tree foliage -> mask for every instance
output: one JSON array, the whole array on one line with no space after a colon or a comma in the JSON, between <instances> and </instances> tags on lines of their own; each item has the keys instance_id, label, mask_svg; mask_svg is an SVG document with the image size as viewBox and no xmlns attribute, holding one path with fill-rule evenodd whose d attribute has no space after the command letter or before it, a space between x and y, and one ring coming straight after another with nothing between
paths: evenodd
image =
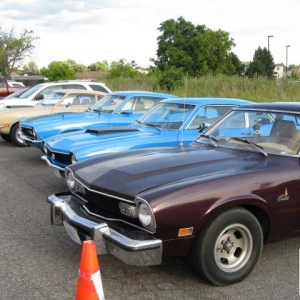
<instances>
[{"instance_id":1,"label":"tree foliage","mask_svg":"<svg viewBox=\"0 0 300 300\"><path fill-rule=\"evenodd\" d=\"M39 69L37 65L34 61L30 61L27 65L23 65L22 69L23 71L23 73L34 73L38 74L39 73Z\"/></svg>"},{"instance_id":2,"label":"tree foliage","mask_svg":"<svg viewBox=\"0 0 300 300\"><path fill-rule=\"evenodd\" d=\"M54 61L49 64L47 68L41 68L40 73L45 76L51 81L59 80L76 79L76 73L74 69L70 67L69 63L61 61Z\"/></svg>"},{"instance_id":3,"label":"tree foliage","mask_svg":"<svg viewBox=\"0 0 300 300\"><path fill-rule=\"evenodd\" d=\"M100 61L93 63L88 66L88 70L91 71L108 71L109 69L109 65L107 61L99 62Z\"/></svg>"},{"instance_id":4,"label":"tree foliage","mask_svg":"<svg viewBox=\"0 0 300 300\"><path fill-rule=\"evenodd\" d=\"M111 66L108 73L108 78L112 79L113 78L121 77L126 78L133 78L138 76L142 74L137 70L134 68L137 67L135 61L130 62L132 63L127 63L126 60L122 59L117 62L116 61L111 63Z\"/></svg>"},{"instance_id":5,"label":"tree foliage","mask_svg":"<svg viewBox=\"0 0 300 300\"><path fill-rule=\"evenodd\" d=\"M255 51L254 56L252 61L250 62L249 67L246 72L246 75L252 78L253 77L263 76L264 77L272 78L274 74L274 70L275 66L273 57L266 48L262 48L260 47L256 50Z\"/></svg>"},{"instance_id":6,"label":"tree foliage","mask_svg":"<svg viewBox=\"0 0 300 300\"><path fill-rule=\"evenodd\" d=\"M82 64L78 64L75 60L70 59L69 58L66 62L72 70L73 69L76 73L78 72L82 72L87 71L87 67L86 66Z\"/></svg>"},{"instance_id":7,"label":"tree foliage","mask_svg":"<svg viewBox=\"0 0 300 300\"><path fill-rule=\"evenodd\" d=\"M157 68L162 71L169 69L172 67L182 69L183 72L195 77L208 74L216 74L225 73L229 70L235 71L236 67L233 63L232 56L230 51L234 44L233 39L229 38L229 33L221 30L214 31L208 28L204 25L194 25L190 22L186 21L182 16L176 20L171 19L161 23L158 29L161 33L158 39L157 59L151 59Z\"/></svg>"},{"instance_id":8,"label":"tree foliage","mask_svg":"<svg viewBox=\"0 0 300 300\"><path fill-rule=\"evenodd\" d=\"M0 62L3 76L8 77L10 76L12 72L18 70L21 66L22 62L31 55L34 48L34 41L38 39L38 37L35 37L33 31L24 29L18 36L13 27L8 31L3 30L0 26Z\"/></svg>"}]
</instances>

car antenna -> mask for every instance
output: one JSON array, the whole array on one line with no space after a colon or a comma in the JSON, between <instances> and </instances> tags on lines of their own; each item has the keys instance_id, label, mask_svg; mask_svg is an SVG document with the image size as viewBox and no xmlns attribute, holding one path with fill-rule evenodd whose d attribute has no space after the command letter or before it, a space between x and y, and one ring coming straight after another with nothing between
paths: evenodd
<instances>
[{"instance_id":1,"label":"car antenna","mask_svg":"<svg viewBox=\"0 0 300 300\"><path fill-rule=\"evenodd\" d=\"M187 83L188 73L187 71L185 78L185 87L184 98L188 97L187 96ZM184 145L183 140L183 131L182 129L181 135L181 139L180 146L183 146ZM184 123L184 112L183 114L183 119L182 126ZM184 110L185 112L185 106L186 102L184 100Z\"/></svg>"}]
</instances>

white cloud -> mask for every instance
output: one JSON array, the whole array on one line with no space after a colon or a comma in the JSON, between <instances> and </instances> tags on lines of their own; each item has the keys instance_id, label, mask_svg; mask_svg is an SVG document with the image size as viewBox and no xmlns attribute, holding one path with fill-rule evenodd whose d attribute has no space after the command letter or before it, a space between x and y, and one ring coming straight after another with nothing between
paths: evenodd
<instances>
[{"instance_id":1,"label":"white cloud","mask_svg":"<svg viewBox=\"0 0 300 300\"><path fill-rule=\"evenodd\" d=\"M294 0L203 0L115 0L88 0L84 1L66 0L1 0L0 5L0 23L3 29L13 26L20 31L24 29L33 30L35 35L41 38L36 42L36 48L32 58L40 67L48 65L51 61L73 59L77 62L87 65L93 62L106 60L110 62L125 58L128 61L135 60L141 67L150 65L149 57L155 57L157 46L157 38L160 33L157 29L161 23L169 19L176 19L181 16L195 25L203 25L214 30L221 29L228 32L234 40L236 46L233 50L243 62L252 60L255 50L259 47L268 47L268 35L274 35L270 40L270 50L277 64L286 61L286 45L291 45L288 51L288 63L300 64L300 42L298 37L300 30L300 21L298 16L300 9L300 0Z\"/></svg>"}]
</instances>

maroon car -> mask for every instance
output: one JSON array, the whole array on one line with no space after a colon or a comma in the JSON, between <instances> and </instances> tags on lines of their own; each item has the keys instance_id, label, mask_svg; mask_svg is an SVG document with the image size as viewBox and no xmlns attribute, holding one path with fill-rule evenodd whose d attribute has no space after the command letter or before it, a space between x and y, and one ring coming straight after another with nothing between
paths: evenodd
<instances>
[{"instance_id":1,"label":"maroon car","mask_svg":"<svg viewBox=\"0 0 300 300\"><path fill-rule=\"evenodd\" d=\"M175 147L137 150L101 156L72 165L66 169L66 178L70 191L49 196L48 201L51 205L52 225L64 225L70 237L79 244L84 240L91 239L95 240L99 254L108 252L128 264L145 266L161 264L163 256L190 256L193 265L199 274L211 283L218 285L232 284L245 278L255 266L261 254L263 244L297 236L300 227L299 208L299 186L300 172L299 159L300 137L300 104L284 103L268 103L247 105L235 108L190 145Z\"/></svg>"}]
</instances>

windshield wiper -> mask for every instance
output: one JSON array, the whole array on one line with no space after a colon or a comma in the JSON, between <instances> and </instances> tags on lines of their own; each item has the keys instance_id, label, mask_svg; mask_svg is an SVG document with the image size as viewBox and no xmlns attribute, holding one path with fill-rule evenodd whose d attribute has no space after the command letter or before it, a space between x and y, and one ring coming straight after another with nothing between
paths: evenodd
<instances>
[{"instance_id":1,"label":"windshield wiper","mask_svg":"<svg viewBox=\"0 0 300 300\"><path fill-rule=\"evenodd\" d=\"M228 138L231 139L243 142L244 143L249 144L256 148L258 150L266 157L269 155L263 150L263 147L256 144L249 140L236 137L230 137L232 138Z\"/></svg>"},{"instance_id":2,"label":"windshield wiper","mask_svg":"<svg viewBox=\"0 0 300 300\"><path fill-rule=\"evenodd\" d=\"M157 125L152 123L142 123L145 124L147 126L156 128L160 130L162 129Z\"/></svg>"},{"instance_id":3,"label":"windshield wiper","mask_svg":"<svg viewBox=\"0 0 300 300\"><path fill-rule=\"evenodd\" d=\"M212 145L216 148L218 147L217 142L218 144L218 140L215 138L209 135L206 135L204 134L199 137L204 137L209 139Z\"/></svg>"},{"instance_id":4,"label":"windshield wiper","mask_svg":"<svg viewBox=\"0 0 300 300\"><path fill-rule=\"evenodd\" d=\"M101 113L103 111L100 109L90 109L95 112Z\"/></svg>"}]
</instances>

